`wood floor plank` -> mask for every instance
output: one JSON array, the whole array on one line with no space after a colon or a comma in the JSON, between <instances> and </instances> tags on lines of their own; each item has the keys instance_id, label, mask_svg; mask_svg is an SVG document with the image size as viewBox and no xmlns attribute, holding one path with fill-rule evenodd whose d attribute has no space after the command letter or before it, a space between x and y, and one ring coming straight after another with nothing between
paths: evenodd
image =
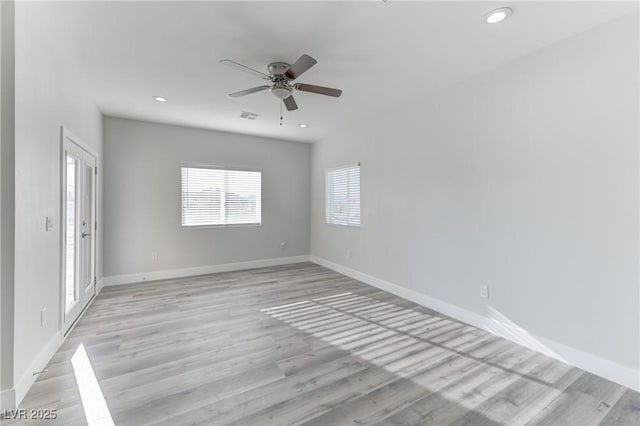
<instances>
[{"instance_id":1,"label":"wood floor plank","mask_svg":"<svg viewBox=\"0 0 640 426\"><path fill-rule=\"evenodd\" d=\"M308 424L313 425L410 425L443 424L472 425L523 424L640 425L640 398L638 393L455 320L312 263L294 264L105 288L87 310L21 403L21 408L56 408L59 418L36 424L83 425L87 422L71 359L81 345L85 349L110 414L117 425L219 425L223 424L268 425ZM3 425L31 424L35 421L3 420Z\"/></svg>"},{"instance_id":2,"label":"wood floor plank","mask_svg":"<svg viewBox=\"0 0 640 426\"><path fill-rule=\"evenodd\" d=\"M627 390L619 400L612 408L602 421L602 425L613 426L627 426L640 425L640 394L631 390Z\"/></svg>"}]
</instances>

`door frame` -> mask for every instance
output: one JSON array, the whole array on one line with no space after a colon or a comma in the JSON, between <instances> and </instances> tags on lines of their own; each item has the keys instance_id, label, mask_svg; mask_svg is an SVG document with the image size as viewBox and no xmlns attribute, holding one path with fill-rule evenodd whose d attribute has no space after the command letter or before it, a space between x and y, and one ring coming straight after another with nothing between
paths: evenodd
<instances>
[{"instance_id":1,"label":"door frame","mask_svg":"<svg viewBox=\"0 0 640 426\"><path fill-rule=\"evenodd\" d=\"M65 173L66 169L65 165L66 159L66 147L69 143L74 144L94 157L96 162L95 169L95 173L93 177L93 206L94 210L93 243L92 254L93 252L93 263L92 268L94 272L94 277L97 277L98 259L98 238L99 238L97 226L98 218L98 192L99 184L97 171L99 162L99 157L98 152L91 147L67 128L61 125L60 164L60 219L60 245L61 249L60 258L59 306L60 310L59 321L59 329L64 339L73 328L93 299L98 292L97 280L94 280L94 295L82 309L75 321L65 331L66 299L66 242L65 238L66 228L66 219L65 215L66 209L66 178ZM76 248L80 251L80 245Z\"/></svg>"}]
</instances>

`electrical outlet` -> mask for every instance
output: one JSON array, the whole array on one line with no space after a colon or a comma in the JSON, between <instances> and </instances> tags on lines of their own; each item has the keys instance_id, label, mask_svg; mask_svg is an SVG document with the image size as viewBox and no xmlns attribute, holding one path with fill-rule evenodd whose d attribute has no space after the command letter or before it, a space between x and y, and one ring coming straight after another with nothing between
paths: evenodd
<instances>
[{"instance_id":1,"label":"electrical outlet","mask_svg":"<svg viewBox=\"0 0 640 426\"><path fill-rule=\"evenodd\" d=\"M484 285L481 285L480 288L480 297L483 298L488 299L489 297L489 290L488 286Z\"/></svg>"},{"instance_id":2,"label":"electrical outlet","mask_svg":"<svg viewBox=\"0 0 640 426\"><path fill-rule=\"evenodd\" d=\"M46 324L47 320L47 310L46 308L42 308L41 313L41 326L43 326Z\"/></svg>"},{"instance_id":3,"label":"electrical outlet","mask_svg":"<svg viewBox=\"0 0 640 426\"><path fill-rule=\"evenodd\" d=\"M347 251L347 258L349 258L350 260L352 253L350 249L349 248Z\"/></svg>"},{"instance_id":4,"label":"electrical outlet","mask_svg":"<svg viewBox=\"0 0 640 426\"><path fill-rule=\"evenodd\" d=\"M151 260L155 262L156 261L158 260L158 253L157 251L153 251L151 254Z\"/></svg>"},{"instance_id":5,"label":"electrical outlet","mask_svg":"<svg viewBox=\"0 0 640 426\"><path fill-rule=\"evenodd\" d=\"M50 231L53 229L53 217L51 216L46 216L45 223L45 232L49 232Z\"/></svg>"}]
</instances>

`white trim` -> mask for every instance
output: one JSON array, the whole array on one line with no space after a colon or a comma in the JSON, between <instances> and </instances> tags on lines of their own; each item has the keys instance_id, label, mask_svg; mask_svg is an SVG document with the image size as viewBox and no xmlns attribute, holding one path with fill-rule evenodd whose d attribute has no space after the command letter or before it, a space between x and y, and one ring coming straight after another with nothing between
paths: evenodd
<instances>
[{"instance_id":1,"label":"white trim","mask_svg":"<svg viewBox=\"0 0 640 426\"><path fill-rule=\"evenodd\" d=\"M38 376L33 374L35 372L44 370L47 365L62 343L62 334L58 330L37 355L15 384L15 398L16 406L19 406L25 396L35 381L37 380Z\"/></svg>"},{"instance_id":2,"label":"white trim","mask_svg":"<svg viewBox=\"0 0 640 426\"><path fill-rule=\"evenodd\" d=\"M185 168L191 168L212 169L217 170L238 171L263 172L263 168L256 168L249 166L225 166L208 164L186 163L180 163L180 169Z\"/></svg>"},{"instance_id":3,"label":"white trim","mask_svg":"<svg viewBox=\"0 0 640 426\"><path fill-rule=\"evenodd\" d=\"M231 263L176 269L144 272L124 275L106 276L101 280L103 286L109 286L167 279L185 277L240 270L297 263L305 262L309 262L309 255L300 255L302 256L285 257L257 260Z\"/></svg>"},{"instance_id":4,"label":"white trim","mask_svg":"<svg viewBox=\"0 0 640 426\"><path fill-rule=\"evenodd\" d=\"M96 287L96 296L100 294L101 291L104 286L104 280L105 279L101 278L99 279L98 279Z\"/></svg>"},{"instance_id":5,"label":"white trim","mask_svg":"<svg viewBox=\"0 0 640 426\"><path fill-rule=\"evenodd\" d=\"M180 168L181 194L181 226L183 229L188 228L212 228L227 227L250 226L262 226L262 210L263 188L262 184L263 180L263 170L252 170L224 168L213 166L194 166L182 165ZM224 177L224 189L222 192L220 203L220 215L224 223L185 224L185 186L184 171L187 170L187 187L188 187L190 169L195 169L217 171L225 172ZM259 174L259 190L260 198L258 203L256 203L257 208L256 215L257 222L244 223L232 222L227 223L228 216L226 216L227 204L227 194L229 179L227 172L235 172L233 171L249 173L253 173L255 179L255 173ZM187 195L191 192L187 189Z\"/></svg>"},{"instance_id":6,"label":"white trim","mask_svg":"<svg viewBox=\"0 0 640 426\"><path fill-rule=\"evenodd\" d=\"M56 332L35 358L17 382L14 388L2 391L0 402L3 409L13 409L17 408L39 376L32 373L44 370L53 356L61 346L66 338L60 331ZM95 298L94 296L89 302L85 308L68 331L72 330L82 317ZM100 289L103 289L101 284Z\"/></svg>"},{"instance_id":7,"label":"white trim","mask_svg":"<svg viewBox=\"0 0 640 426\"><path fill-rule=\"evenodd\" d=\"M97 151L95 151L92 147L87 144L68 129L61 125L61 129L63 144L66 139L68 139L89 153L97 159L98 159L99 155ZM97 160L96 162L97 165Z\"/></svg>"},{"instance_id":8,"label":"white trim","mask_svg":"<svg viewBox=\"0 0 640 426\"><path fill-rule=\"evenodd\" d=\"M604 358L597 356L546 338L538 336L520 328L516 325L497 319L488 317L426 295L421 293L318 257L311 255L310 261L380 289L396 295L458 320L472 325L496 335L571 365L627 387L636 391L640 391L640 371Z\"/></svg>"},{"instance_id":9,"label":"white trim","mask_svg":"<svg viewBox=\"0 0 640 426\"><path fill-rule=\"evenodd\" d=\"M66 308L66 295L65 291L66 271L66 226L60 226L60 238L61 244L60 259L59 308L60 306L59 328L64 334L68 334L72 325L79 319L91 300L97 293L95 280L97 268L98 256L97 248L99 243L99 238L97 226L97 221L99 220L98 199L99 180L97 170L100 158L96 151L68 129L61 125L61 183L60 215L62 224L66 220L66 153L76 151L81 164L85 164L85 153L92 157L94 175L91 180L93 187L91 204L92 202L93 220L89 230L93 236L91 252L92 259L91 266L91 284L83 289L74 307L67 313ZM80 251L76 250L76 274L80 275L79 267ZM80 242L81 238L77 237L76 248L82 248ZM77 208L76 214L80 215L81 203ZM94 295L88 296L87 291L88 287ZM67 322L67 316L74 318L71 322ZM81 171L84 173L84 166Z\"/></svg>"},{"instance_id":10,"label":"white trim","mask_svg":"<svg viewBox=\"0 0 640 426\"><path fill-rule=\"evenodd\" d=\"M360 209L361 203L361 168L360 161L354 164L325 170L325 183L324 187L325 201L325 224L335 226L345 227L358 229L362 226ZM330 174L339 172L340 171L346 171L344 183L345 183L347 202L347 210L348 210L346 223L335 222L335 208L333 189L330 195ZM357 168L358 176L358 217L357 224L351 222L351 206L352 202L351 185L351 171Z\"/></svg>"},{"instance_id":11,"label":"white trim","mask_svg":"<svg viewBox=\"0 0 640 426\"><path fill-rule=\"evenodd\" d=\"M171 278L247 269L305 262L309 262L309 255L300 255L302 256L285 257L242 262L222 264L191 268L178 269L145 273L105 277L100 279L96 287L96 295L107 285L114 285L145 281L145 280ZM60 347L65 338L59 330L54 335L38 354L17 382L14 388L3 390L0 395L0 401L1 409L16 409L38 377L34 372L43 370ZM94 296L73 325L70 330L77 324L95 298Z\"/></svg>"}]
</instances>

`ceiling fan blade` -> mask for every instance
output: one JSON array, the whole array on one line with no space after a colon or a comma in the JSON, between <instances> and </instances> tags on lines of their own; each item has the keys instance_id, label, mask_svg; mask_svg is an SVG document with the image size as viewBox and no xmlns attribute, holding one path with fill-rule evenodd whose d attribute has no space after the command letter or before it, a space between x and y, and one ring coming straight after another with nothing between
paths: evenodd
<instances>
[{"instance_id":1,"label":"ceiling fan blade","mask_svg":"<svg viewBox=\"0 0 640 426\"><path fill-rule=\"evenodd\" d=\"M236 62L228 59L224 59L219 61L219 62L237 69L247 72L256 76L267 80L271 80L271 77L267 74L259 71L252 68Z\"/></svg>"},{"instance_id":2,"label":"ceiling fan blade","mask_svg":"<svg viewBox=\"0 0 640 426\"><path fill-rule=\"evenodd\" d=\"M299 108L298 107L293 97L293 95L292 95L284 99L283 100L283 101L287 110L290 111L296 110Z\"/></svg>"},{"instance_id":3,"label":"ceiling fan blade","mask_svg":"<svg viewBox=\"0 0 640 426\"><path fill-rule=\"evenodd\" d=\"M298 90L308 92L325 95L334 97L338 97L342 94L342 90L338 89L330 88L319 86L299 83L294 86Z\"/></svg>"},{"instance_id":4,"label":"ceiling fan blade","mask_svg":"<svg viewBox=\"0 0 640 426\"><path fill-rule=\"evenodd\" d=\"M247 89L242 91L236 92L229 94L230 97L239 97L265 90L269 89L272 86L264 85L266 86L253 87L255 88Z\"/></svg>"},{"instance_id":5,"label":"ceiling fan blade","mask_svg":"<svg viewBox=\"0 0 640 426\"><path fill-rule=\"evenodd\" d=\"M317 61L313 58L308 55L303 54L294 64L290 66L288 70L284 74L288 79L292 80L297 78L317 63Z\"/></svg>"}]
</instances>

